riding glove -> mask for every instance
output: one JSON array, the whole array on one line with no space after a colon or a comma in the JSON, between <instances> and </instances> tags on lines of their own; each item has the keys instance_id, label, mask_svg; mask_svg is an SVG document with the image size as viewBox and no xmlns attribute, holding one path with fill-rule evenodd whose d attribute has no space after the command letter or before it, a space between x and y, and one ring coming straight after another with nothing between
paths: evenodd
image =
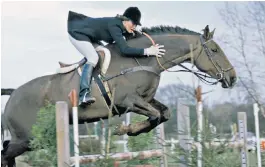
<instances>
[{"instance_id":1,"label":"riding glove","mask_svg":"<svg viewBox=\"0 0 265 167\"><path fill-rule=\"evenodd\" d=\"M153 44L151 47L144 49L144 55L149 55L147 56L154 55L158 57L163 57L161 56L165 54L165 49L160 49L164 47L164 45L155 44L157 45L153 46Z\"/></svg>"}]
</instances>

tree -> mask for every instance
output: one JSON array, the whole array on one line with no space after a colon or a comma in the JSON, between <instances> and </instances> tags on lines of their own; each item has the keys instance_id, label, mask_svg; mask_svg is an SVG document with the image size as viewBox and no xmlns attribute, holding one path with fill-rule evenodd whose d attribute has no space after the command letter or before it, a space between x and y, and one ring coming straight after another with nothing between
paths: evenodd
<instances>
[{"instance_id":1,"label":"tree","mask_svg":"<svg viewBox=\"0 0 265 167\"><path fill-rule=\"evenodd\" d=\"M177 112L176 112L178 101L179 99L184 98L186 102L187 101L191 103L190 107L191 111L191 124L195 123L196 121L196 112L195 105L194 90L189 85L179 84L170 84L158 89L156 96L157 99L168 106L171 111L172 112L171 117L168 121L164 123L166 137L171 138L171 137L176 138L177 138Z\"/></svg>"},{"instance_id":2,"label":"tree","mask_svg":"<svg viewBox=\"0 0 265 167\"><path fill-rule=\"evenodd\" d=\"M30 142L30 148L34 151L28 153L25 161L31 165L32 166L46 167L47 166L57 166L57 154L56 135L56 131L55 110L55 106L50 104L49 104L43 108L41 108L37 115L37 119L35 124L33 125L32 130L32 134L34 137Z\"/></svg>"},{"instance_id":3,"label":"tree","mask_svg":"<svg viewBox=\"0 0 265 167\"><path fill-rule=\"evenodd\" d=\"M222 37L221 41L228 47L232 50L231 51L236 58L235 61L236 62L235 66L238 72L239 80L238 89L244 92L246 95L243 102L252 103L256 102L263 107L265 103L265 99L263 95L265 91L265 86L264 82L265 74L265 70L264 66L265 60L265 2L251 2L236 4L232 2L226 2L224 9L220 9L219 12L222 18L228 29ZM262 107L262 113L265 118L265 113Z\"/></svg>"},{"instance_id":4,"label":"tree","mask_svg":"<svg viewBox=\"0 0 265 167\"><path fill-rule=\"evenodd\" d=\"M33 126L31 132L34 137L30 141L30 148L34 151L27 152L24 161L32 166L43 167L50 167L57 166L57 141L56 134L57 136L56 129L56 109L54 105L47 103L45 107L41 108L37 114L37 118L36 122ZM80 140L79 147L80 151L80 155L87 154L100 154L100 143L96 140L86 139L84 140ZM102 166L107 167L113 165L113 159L103 159L94 164L97 166ZM73 128L70 128L69 134L70 144L70 151L73 157L74 150L73 135ZM89 165L79 165L82 167L85 167ZM88 128L87 131L88 133Z\"/></svg>"},{"instance_id":5,"label":"tree","mask_svg":"<svg viewBox=\"0 0 265 167\"><path fill-rule=\"evenodd\" d=\"M217 167L221 166L230 167L236 167L240 165L240 155L238 151L233 151L233 149L227 147L228 143L228 142L227 138L225 141L221 142L220 141L220 145L214 145L210 142L214 140L212 139L218 138L220 137L218 133L214 133L211 128L210 123L211 122L209 119L208 115L209 111L205 109L204 113L203 126L201 134L201 141L200 143L202 147L202 166L207 167ZM182 163L187 165L188 166L197 166L197 157L198 159L197 147L193 143L190 151L188 151L183 149L178 145L176 148L175 152L172 156L176 163ZM192 128L191 126L191 131L196 132L197 128L197 127L193 126ZM195 137L195 142L198 142L197 137Z\"/></svg>"},{"instance_id":6,"label":"tree","mask_svg":"<svg viewBox=\"0 0 265 167\"><path fill-rule=\"evenodd\" d=\"M217 127L217 133L222 134L230 134L231 132L230 126L235 123L238 124L237 113L240 112L246 112L247 116L247 128L248 132L252 132L255 133L255 122L253 112L253 108L252 104L244 104L228 103L229 102L222 104L216 104L210 109L209 110L209 120L213 125ZM265 135L265 118L262 117L260 112L259 114L260 116L259 120L260 124L260 135L263 136Z\"/></svg>"},{"instance_id":7,"label":"tree","mask_svg":"<svg viewBox=\"0 0 265 167\"><path fill-rule=\"evenodd\" d=\"M170 107L174 107L173 108L178 104L177 100L180 98L184 98L192 104L195 104L195 98L194 90L191 86L183 84L170 84L158 89L156 96L157 99Z\"/></svg>"},{"instance_id":8,"label":"tree","mask_svg":"<svg viewBox=\"0 0 265 167\"><path fill-rule=\"evenodd\" d=\"M143 133L137 136L129 136L128 141L128 146L129 150L133 152L147 150L145 149L150 149L155 144L154 141L154 130L152 130L148 133ZM141 160L135 159L129 161L126 163L130 165L134 165L149 164L158 165L158 161L157 158L148 158L150 159L145 159ZM135 115L132 120L132 123L134 123L145 120L146 118L143 116L139 115Z\"/></svg>"}]
</instances>

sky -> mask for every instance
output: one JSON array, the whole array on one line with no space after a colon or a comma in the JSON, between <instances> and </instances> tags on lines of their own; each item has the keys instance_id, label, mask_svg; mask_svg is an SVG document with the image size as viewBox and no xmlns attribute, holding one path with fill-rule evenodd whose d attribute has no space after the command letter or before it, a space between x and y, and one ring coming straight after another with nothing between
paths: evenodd
<instances>
[{"instance_id":1,"label":"sky","mask_svg":"<svg viewBox=\"0 0 265 167\"><path fill-rule=\"evenodd\" d=\"M16 88L33 79L42 75L54 73L59 66L57 61L62 61L68 63L72 63L80 60L82 56L69 41L67 30L67 18L69 10L84 14L88 16L95 17L114 16L117 14L122 14L127 7L132 6L137 6L142 12L142 26L169 25L178 26L199 32L208 24L211 30L216 27L215 35L218 39L226 29L217 10L224 6L224 2L171 2L138 2L114 2L86 2L82 1L78 2L29 2L16 2L2 2L1 23L1 88ZM163 72L160 84L160 86L164 86L168 84L179 83L178 77L185 84L192 84L192 75L187 75L187 73L173 73ZM203 91L215 90L210 94L211 98L210 102L219 101L219 98L224 96L224 93L230 91L222 89L220 85L214 86L210 86L202 85ZM1 100L2 104L2 109L8 97L2 96ZM225 50L225 53L229 53L229 50ZM231 58L229 54L228 56L229 60Z\"/></svg>"}]
</instances>

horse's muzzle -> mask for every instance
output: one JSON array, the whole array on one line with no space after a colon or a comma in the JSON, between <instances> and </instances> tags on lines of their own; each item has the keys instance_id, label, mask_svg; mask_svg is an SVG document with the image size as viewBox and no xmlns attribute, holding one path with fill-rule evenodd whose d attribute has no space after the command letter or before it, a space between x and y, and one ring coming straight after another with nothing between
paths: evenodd
<instances>
[{"instance_id":1,"label":"horse's muzzle","mask_svg":"<svg viewBox=\"0 0 265 167\"><path fill-rule=\"evenodd\" d=\"M223 89L224 88L233 88L235 85L237 81L237 77L233 77L235 76L227 78L226 78L221 81Z\"/></svg>"}]
</instances>

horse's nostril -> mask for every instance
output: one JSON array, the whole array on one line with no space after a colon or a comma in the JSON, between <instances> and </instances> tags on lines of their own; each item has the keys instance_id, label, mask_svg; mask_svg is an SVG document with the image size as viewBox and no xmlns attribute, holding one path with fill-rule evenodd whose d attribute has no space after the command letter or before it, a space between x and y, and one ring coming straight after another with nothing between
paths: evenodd
<instances>
[{"instance_id":1,"label":"horse's nostril","mask_svg":"<svg viewBox=\"0 0 265 167\"><path fill-rule=\"evenodd\" d=\"M231 82L234 83L238 80L237 79L236 77L231 77Z\"/></svg>"}]
</instances>

